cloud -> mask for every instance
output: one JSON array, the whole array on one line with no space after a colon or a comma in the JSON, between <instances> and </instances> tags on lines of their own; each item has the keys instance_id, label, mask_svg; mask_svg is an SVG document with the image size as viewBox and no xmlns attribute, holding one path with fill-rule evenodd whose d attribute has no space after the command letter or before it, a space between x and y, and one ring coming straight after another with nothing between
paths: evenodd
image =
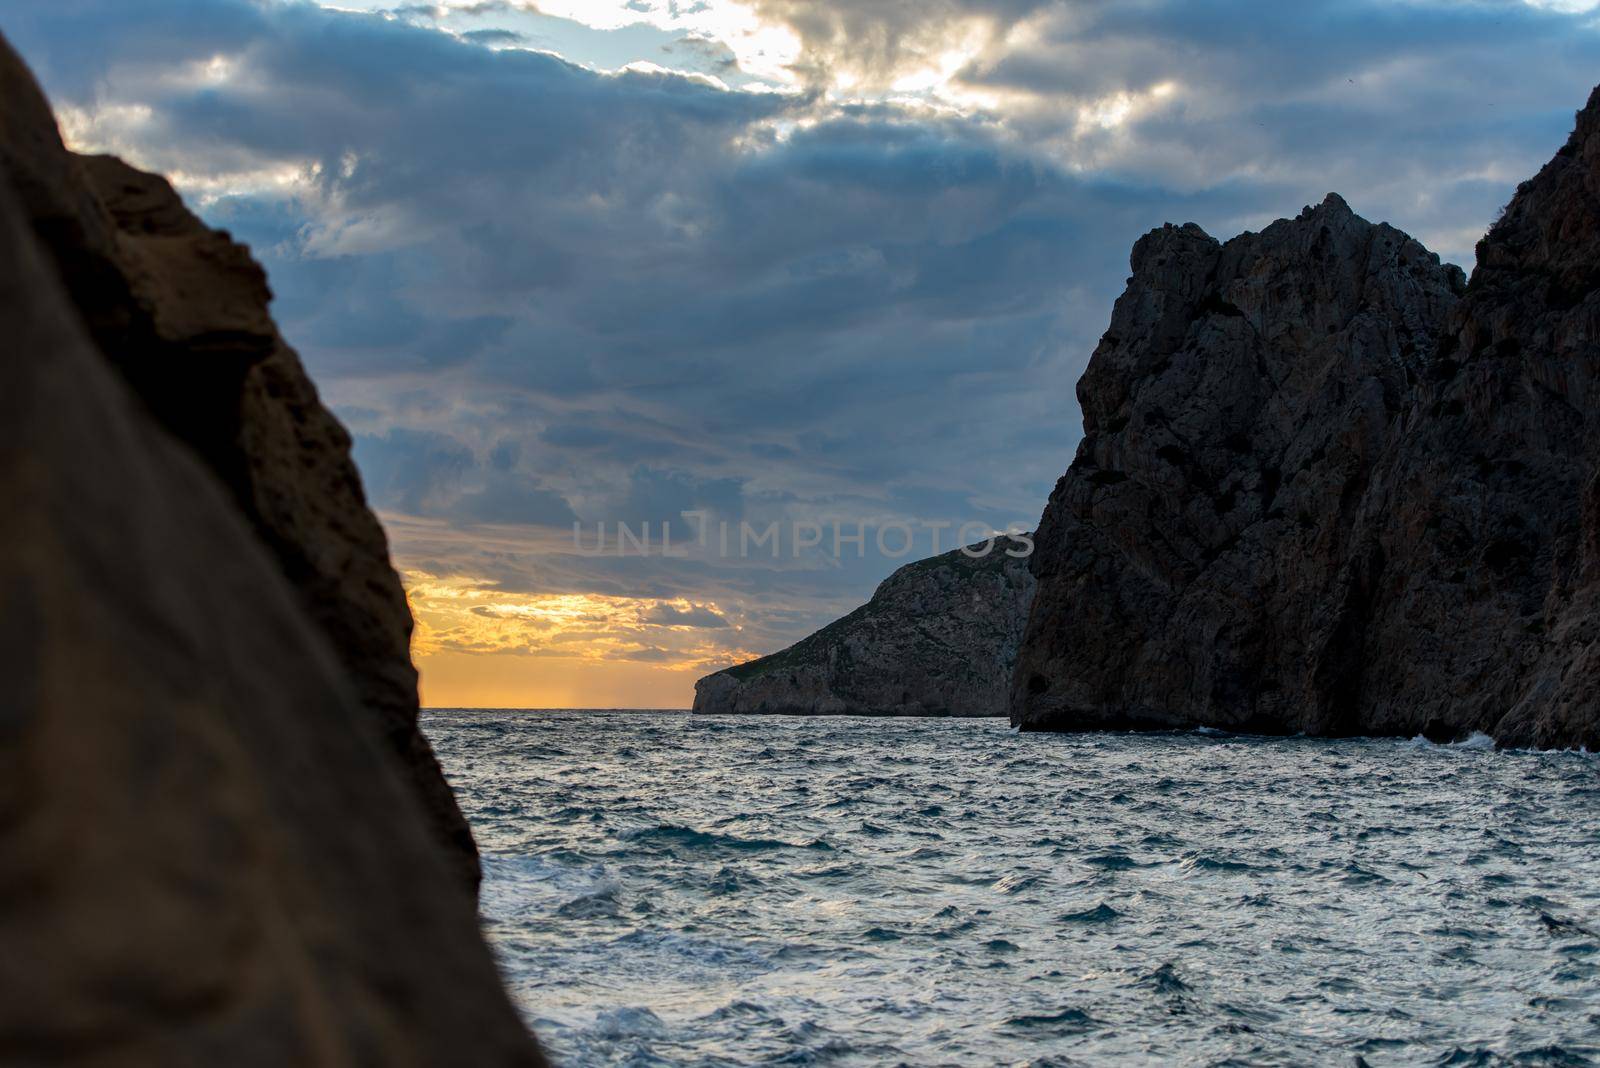
<instances>
[{"instance_id":1,"label":"cloud","mask_svg":"<svg viewBox=\"0 0 1600 1068\"><path fill-rule=\"evenodd\" d=\"M513 475L492 472L483 487L463 495L449 511L448 517L468 522L540 526L569 527L579 519L568 502L557 492L543 488L533 481Z\"/></svg>"},{"instance_id":2,"label":"cloud","mask_svg":"<svg viewBox=\"0 0 1600 1068\"><path fill-rule=\"evenodd\" d=\"M993 0L770 0L708 9L701 24L618 10L589 26L512 4L408 6L401 18L268 0L60 0L7 10L5 30L39 71L73 141L170 173L206 218L248 240L270 271L279 321L352 431L370 496L387 517L398 558L421 575L471 577L480 591L715 603L728 628L687 628L766 652L857 603L901 560L750 560L583 557L571 546L570 523L672 521L695 509L737 522L1032 521L1079 438L1074 384L1121 288L1133 239L1160 222L1194 220L1223 237L1342 191L1360 213L1408 228L1449 257L1464 258L1500 203L1560 143L1600 61L1593 19L1514 3L1219 3ZM782 92L728 90L760 79L727 66L764 41L794 39L801 87Z\"/></svg>"},{"instance_id":3,"label":"cloud","mask_svg":"<svg viewBox=\"0 0 1600 1068\"><path fill-rule=\"evenodd\" d=\"M681 609L670 604L660 604L643 617L643 622L651 625L713 629L727 628L729 624L726 619L711 609L700 606L692 606L686 609Z\"/></svg>"},{"instance_id":4,"label":"cloud","mask_svg":"<svg viewBox=\"0 0 1600 1068\"><path fill-rule=\"evenodd\" d=\"M670 523L675 537L681 541L696 535L696 522L684 518L684 513L699 512L716 519L736 521L744 517L743 481L731 478L706 479L694 477L686 472L638 467L631 474L626 497L615 507L607 509L621 521L639 523Z\"/></svg>"},{"instance_id":5,"label":"cloud","mask_svg":"<svg viewBox=\"0 0 1600 1068\"><path fill-rule=\"evenodd\" d=\"M460 35L466 40L476 44L492 46L528 43L529 39L526 34L510 30L490 28L464 31Z\"/></svg>"},{"instance_id":6,"label":"cloud","mask_svg":"<svg viewBox=\"0 0 1600 1068\"><path fill-rule=\"evenodd\" d=\"M359 464L369 499L376 507L397 510L418 515L434 514L447 506L462 475L476 465L472 452L454 439L441 434L396 428L381 436L359 436L355 438L354 454Z\"/></svg>"},{"instance_id":7,"label":"cloud","mask_svg":"<svg viewBox=\"0 0 1600 1068\"><path fill-rule=\"evenodd\" d=\"M354 439L354 454L361 470L369 499L375 507L415 516L444 518L465 524L480 523L567 527L579 519L561 494L541 486L536 477L519 470L520 449L515 441L500 441L482 463L470 447L447 434L396 427L380 435L359 433Z\"/></svg>"},{"instance_id":8,"label":"cloud","mask_svg":"<svg viewBox=\"0 0 1600 1068\"><path fill-rule=\"evenodd\" d=\"M791 27L802 43L802 54L793 65L797 73L814 84L831 84L844 78L849 86L890 86L900 76L926 68L938 68L949 54L961 57L997 46L1011 29L1032 12L1047 5L1048 0L800 0L755 0L754 7L763 16Z\"/></svg>"}]
</instances>

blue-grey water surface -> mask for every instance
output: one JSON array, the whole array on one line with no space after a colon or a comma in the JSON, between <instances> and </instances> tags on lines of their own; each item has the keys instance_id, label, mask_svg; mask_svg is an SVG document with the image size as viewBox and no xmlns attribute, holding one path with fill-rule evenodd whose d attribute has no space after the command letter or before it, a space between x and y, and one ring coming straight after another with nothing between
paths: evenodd
<instances>
[{"instance_id":1,"label":"blue-grey water surface","mask_svg":"<svg viewBox=\"0 0 1600 1068\"><path fill-rule=\"evenodd\" d=\"M1582 754L1526 754L1398 741L1271 739L1178 734L1016 735L1001 721L693 717L679 713L430 711L424 720L485 852L484 921L516 998L560 1065L1591 1064L1600 1056L1600 763Z\"/></svg>"}]
</instances>

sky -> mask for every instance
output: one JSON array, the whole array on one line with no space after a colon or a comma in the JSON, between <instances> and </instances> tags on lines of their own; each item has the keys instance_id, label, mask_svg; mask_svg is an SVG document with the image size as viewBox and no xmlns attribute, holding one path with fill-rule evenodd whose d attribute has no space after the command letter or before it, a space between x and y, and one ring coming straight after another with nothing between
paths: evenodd
<instances>
[{"instance_id":1,"label":"sky","mask_svg":"<svg viewBox=\"0 0 1600 1068\"><path fill-rule=\"evenodd\" d=\"M355 455L413 603L424 703L435 706L686 708L699 675L782 647L859 604L896 566L1001 529L1031 529L1082 433L1074 387L1125 280L1132 242L1161 223L1195 221L1223 239L1340 192L1362 216L1391 222L1470 271L1473 245L1517 185L1555 152L1600 73L1600 13L1591 2L1392 0L462 0L398 4L384 0L0 0L0 25L46 85L68 143L168 174L194 211L250 244L272 278L275 317L355 440Z\"/></svg>"}]
</instances>

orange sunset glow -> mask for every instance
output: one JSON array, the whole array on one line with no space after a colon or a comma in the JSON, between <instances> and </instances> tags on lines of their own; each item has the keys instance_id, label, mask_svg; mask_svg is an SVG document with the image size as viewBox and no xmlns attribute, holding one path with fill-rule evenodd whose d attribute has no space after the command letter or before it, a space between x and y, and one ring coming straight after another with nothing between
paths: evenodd
<instances>
[{"instance_id":1,"label":"orange sunset glow","mask_svg":"<svg viewBox=\"0 0 1600 1068\"><path fill-rule=\"evenodd\" d=\"M410 569L403 574L416 625L412 652L420 672L424 705L435 707L595 707L686 708L692 703L694 679L714 668L758 655L707 640L708 633L725 637L739 626L723 619L717 605L678 599L629 598L586 593L546 594L510 593L468 576L439 576Z\"/></svg>"}]
</instances>

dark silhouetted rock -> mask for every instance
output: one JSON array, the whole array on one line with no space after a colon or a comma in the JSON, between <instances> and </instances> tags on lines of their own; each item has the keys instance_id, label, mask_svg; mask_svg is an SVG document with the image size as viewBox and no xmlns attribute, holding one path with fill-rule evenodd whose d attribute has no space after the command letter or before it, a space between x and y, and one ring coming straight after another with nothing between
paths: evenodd
<instances>
[{"instance_id":1,"label":"dark silhouetted rock","mask_svg":"<svg viewBox=\"0 0 1600 1068\"><path fill-rule=\"evenodd\" d=\"M370 715L364 711L331 644L219 480L159 424L96 348L8 186L0 180L0 482L0 581L6 611L0 617L0 926L0 1060L8 1064L225 1065L539 1065L544 1061L510 1005L476 925L475 911Z\"/></svg>"},{"instance_id":2,"label":"dark silhouetted rock","mask_svg":"<svg viewBox=\"0 0 1600 1068\"><path fill-rule=\"evenodd\" d=\"M139 171L112 157L76 157L63 148L48 105L21 61L0 41L0 165L94 341L166 429L188 444L225 484L328 639L369 715L401 758L436 833L449 846L463 881L475 889L480 873L473 839L418 722L418 689L409 651L412 618L380 524L367 506L346 431L324 407L293 350L281 339L267 309L270 296L265 275L244 247L193 217L165 179Z\"/></svg>"},{"instance_id":3,"label":"dark silhouetted rock","mask_svg":"<svg viewBox=\"0 0 1600 1068\"><path fill-rule=\"evenodd\" d=\"M1034 566L1039 585L1012 688L1012 719L1025 729L1188 727L1322 734L1419 734L1446 740L1485 730L1506 744L1553 746L1600 743L1600 584L1600 442L1593 424L1600 407L1600 95L1596 95L1567 147L1517 195L1479 249L1479 266L1463 297L1459 273L1395 230L1360 221L1335 196L1299 217L1218 245L1193 226L1155 231L1134 248L1134 275L1079 387L1086 437L1041 520Z\"/></svg>"},{"instance_id":4,"label":"dark silhouetted rock","mask_svg":"<svg viewBox=\"0 0 1600 1068\"><path fill-rule=\"evenodd\" d=\"M1341 681L1343 699L1362 728L1392 733L1432 719L1447 725L1453 737L1480 730L1511 746L1600 748L1600 342L1600 94L1595 91L1566 146L1518 193L1478 248L1478 264L1466 296L1452 316L1436 357L1396 432L1393 456L1365 510L1362 549L1352 560L1352 585L1370 592L1371 608L1345 628L1340 658L1353 666Z\"/></svg>"},{"instance_id":5,"label":"dark silhouetted rock","mask_svg":"<svg viewBox=\"0 0 1600 1068\"><path fill-rule=\"evenodd\" d=\"M1034 586L1025 557L1028 541L999 538L984 556L970 556L960 549L902 567L881 583L867 604L783 651L712 674L697 681L694 711L705 713L748 713L937 716L1004 716L1011 671Z\"/></svg>"},{"instance_id":6,"label":"dark silhouetted rock","mask_svg":"<svg viewBox=\"0 0 1600 1068\"><path fill-rule=\"evenodd\" d=\"M1078 388L1086 429L1076 459L1053 493L1038 532L1034 567L1040 584L1019 662L1012 713L1024 727L1167 727L1196 724L1274 732L1323 731L1321 631L1333 624L1356 511L1461 287L1461 275L1398 230L1359 219L1336 195L1297 217L1220 244L1193 225L1159 229L1137 242L1132 259L1134 274Z\"/></svg>"},{"instance_id":7,"label":"dark silhouetted rock","mask_svg":"<svg viewBox=\"0 0 1600 1068\"><path fill-rule=\"evenodd\" d=\"M242 247L198 224L163 182L107 159L81 161L63 150L45 102L20 61L0 40L0 492L1 667L7 680L0 712L0 1063L207 1066L543 1065L543 1057L510 1004L476 922L470 844L447 789L416 729L406 604L348 458L348 443L271 325L264 277Z\"/></svg>"}]
</instances>

